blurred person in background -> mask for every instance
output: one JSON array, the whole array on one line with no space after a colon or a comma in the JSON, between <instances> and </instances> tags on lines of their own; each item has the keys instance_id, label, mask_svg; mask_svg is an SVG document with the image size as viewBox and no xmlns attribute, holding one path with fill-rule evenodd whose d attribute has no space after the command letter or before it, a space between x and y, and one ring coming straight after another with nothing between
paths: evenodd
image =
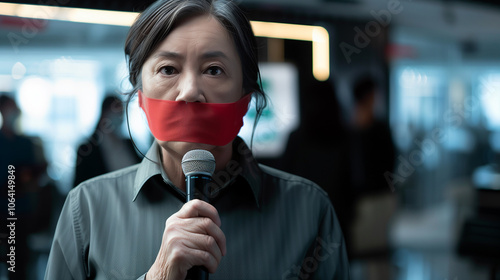
<instances>
[{"instance_id":1,"label":"blurred person in background","mask_svg":"<svg viewBox=\"0 0 500 280\"><path fill-rule=\"evenodd\" d=\"M285 152L282 158L282 168L286 171L314 181L326 191L335 208L347 245L349 236L348 232L352 219L353 211L352 207L353 203L352 190L349 186L349 163L347 128L343 122L341 108L331 80L321 82L312 81L300 103L301 107L302 122L299 128L290 134Z\"/></svg>"},{"instance_id":2,"label":"blurred person in background","mask_svg":"<svg viewBox=\"0 0 500 280\"><path fill-rule=\"evenodd\" d=\"M368 75L363 75L356 79L353 85L353 91L354 109L350 132L352 177L353 187L359 195L374 193L383 193L391 190L385 179L384 174L387 171L392 171L395 163L395 149L389 125L385 122L378 119L375 114L375 107L379 94L379 89L375 79Z\"/></svg>"},{"instance_id":3,"label":"blurred person in background","mask_svg":"<svg viewBox=\"0 0 500 280\"><path fill-rule=\"evenodd\" d=\"M390 222L397 207L397 198L386 180L385 172L393 172L395 161L395 149L390 129L387 123L377 119L375 113L375 106L380 95L378 84L371 75L362 75L356 78L352 86L354 105L353 117L349 133L351 181L352 193L354 197L354 214L351 227L348 247L350 257L354 259L361 259L366 261L366 279L391 279L390 264L389 228Z\"/></svg>"},{"instance_id":4,"label":"blurred person in background","mask_svg":"<svg viewBox=\"0 0 500 280\"><path fill-rule=\"evenodd\" d=\"M125 51L129 64L129 79L134 89L130 92L129 101L136 93L155 140L142 163L85 181L69 193L58 223L49 259L45 279L192 279L192 268L202 266L217 279L295 279L299 278L340 280L349 279L349 268L344 240L334 209L325 192L309 180L259 164L254 158L250 149L238 135L252 97L256 98L258 116L266 106L266 97L261 87L256 40L248 20L234 2L222 0L174 0L155 2L142 13L131 27L125 45ZM186 182L181 162L184 155L195 148L210 151L215 159L214 183L206 201L196 199L186 202Z\"/></svg>"},{"instance_id":5,"label":"blurred person in background","mask_svg":"<svg viewBox=\"0 0 500 280\"><path fill-rule=\"evenodd\" d=\"M2 200L2 221L6 222L8 217L15 218L15 245L15 260L15 272L9 272L9 279L29 279L29 266L34 260L32 256L33 250L28 241L29 236L37 232L47 229L50 223L50 218L52 207L52 193L55 189L46 173L47 164L41 142L38 138L28 137L20 133L18 121L21 115L21 111L13 98L9 94L5 93L0 95L0 111L2 118L2 126L0 130L0 167L2 171L0 177L2 189L0 196ZM1 245L8 243L6 237L10 235L9 228L5 224L1 230ZM9 198L14 200L15 207L10 217L8 211ZM9 184L8 175L14 175L14 179ZM10 251L4 252L2 247L2 260ZM7 170L13 170L9 174ZM13 169L9 169L10 165Z\"/></svg>"},{"instance_id":6,"label":"blurred person in background","mask_svg":"<svg viewBox=\"0 0 500 280\"><path fill-rule=\"evenodd\" d=\"M86 180L102 174L117 170L140 162L140 158L136 152L131 140L121 136L121 129L124 119L124 110L123 103L117 96L109 95L102 101L101 114L92 136L79 146L77 153L74 187Z\"/></svg>"}]
</instances>

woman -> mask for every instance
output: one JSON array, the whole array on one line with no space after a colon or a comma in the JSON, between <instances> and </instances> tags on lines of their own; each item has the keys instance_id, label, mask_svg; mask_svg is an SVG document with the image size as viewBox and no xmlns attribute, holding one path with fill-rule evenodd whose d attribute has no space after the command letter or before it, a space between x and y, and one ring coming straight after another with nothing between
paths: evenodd
<instances>
[{"instance_id":1,"label":"woman","mask_svg":"<svg viewBox=\"0 0 500 280\"><path fill-rule=\"evenodd\" d=\"M237 135L252 94L261 101L264 95L258 83L259 76L255 39L248 21L234 3L222 0L175 0L156 2L141 14L130 30L124 49L129 60L130 79L156 141L140 164L88 180L70 192L60 218L53 243L45 279L185 279L192 267L203 266L211 273L211 279L348 279L348 266L344 241L332 206L326 194L317 186L308 180L257 164L247 146ZM216 172L213 177L217 185L211 196L210 204L197 199L186 203L185 180L181 165L183 154L194 149L210 150L216 161Z\"/></svg>"}]
</instances>

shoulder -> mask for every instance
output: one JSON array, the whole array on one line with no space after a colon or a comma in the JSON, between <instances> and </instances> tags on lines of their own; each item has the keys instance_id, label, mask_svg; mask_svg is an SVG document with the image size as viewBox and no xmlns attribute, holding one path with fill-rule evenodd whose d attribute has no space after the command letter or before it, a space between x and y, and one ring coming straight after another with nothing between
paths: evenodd
<instances>
[{"instance_id":1,"label":"shoulder","mask_svg":"<svg viewBox=\"0 0 500 280\"><path fill-rule=\"evenodd\" d=\"M76 229L80 232L83 237L88 236L90 228L100 223L105 223L116 217L114 214L127 208L133 199L133 188L137 165L129 167L95 177L82 182L76 187L70 191L66 200L66 210L73 220Z\"/></svg>"},{"instance_id":2,"label":"shoulder","mask_svg":"<svg viewBox=\"0 0 500 280\"><path fill-rule=\"evenodd\" d=\"M335 211L327 193L319 186L315 183L305 178L295 175L268 166L260 165L263 175L262 195L261 198L262 204L262 208L274 213L279 213L275 217L287 224L293 225L295 229L306 227L309 231L310 237L318 235L317 230L335 221Z\"/></svg>"},{"instance_id":3,"label":"shoulder","mask_svg":"<svg viewBox=\"0 0 500 280\"><path fill-rule=\"evenodd\" d=\"M282 195L290 196L304 200L304 197L308 197L310 201L319 202L322 204L329 204L330 202L327 193L320 186L308 179L271 167L265 165L259 164L259 166L263 174L263 182L265 191L276 188Z\"/></svg>"},{"instance_id":4,"label":"shoulder","mask_svg":"<svg viewBox=\"0 0 500 280\"><path fill-rule=\"evenodd\" d=\"M131 166L126 168L92 178L81 183L70 191L61 212L57 227L61 228L54 238L59 239L68 239L67 230L73 230L76 243L83 248L89 245L90 239L92 229L112 222L119 216L119 212L126 208L125 205L132 202L132 191L137 166Z\"/></svg>"},{"instance_id":5,"label":"shoulder","mask_svg":"<svg viewBox=\"0 0 500 280\"><path fill-rule=\"evenodd\" d=\"M117 181L123 180L125 179L134 178L136 173L139 166L139 164L135 164L121 169L97 176L86 181L82 183L87 185L98 184L102 182Z\"/></svg>"},{"instance_id":6,"label":"shoulder","mask_svg":"<svg viewBox=\"0 0 500 280\"><path fill-rule=\"evenodd\" d=\"M106 196L113 195L117 198L124 198L130 196L130 201L132 201L133 186L139 163L131 166L95 177L82 182L70 192L70 196L74 199L87 199L96 198L100 200L106 198Z\"/></svg>"}]
</instances>

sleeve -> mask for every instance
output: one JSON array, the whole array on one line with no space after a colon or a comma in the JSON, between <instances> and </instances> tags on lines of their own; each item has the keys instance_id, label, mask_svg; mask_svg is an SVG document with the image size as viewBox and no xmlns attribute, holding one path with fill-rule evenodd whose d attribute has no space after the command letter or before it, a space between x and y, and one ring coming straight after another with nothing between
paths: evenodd
<instances>
[{"instance_id":1,"label":"sleeve","mask_svg":"<svg viewBox=\"0 0 500 280\"><path fill-rule=\"evenodd\" d=\"M81 227L79 220L75 214L78 213L78 205L75 201L75 192L71 191L68 196L64 204L56 229L51 249L44 279L50 280L55 279L73 279L77 280L86 278L84 263L85 252L82 239Z\"/></svg>"},{"instance_id":2,"label":"sleeve","mask_svg":"<svg viewBox=\"0 0 500 280\"><path fill-rule=\"evenodd\" d=\"M329 202L328 207L319 228L318 235L311 245L303 262L301 268L301 277L306 277L300 279L322 279L343 280L350 279L350 274L349 265L346 247L343 235L333 207Z\"/></svg>"}]
</instances>

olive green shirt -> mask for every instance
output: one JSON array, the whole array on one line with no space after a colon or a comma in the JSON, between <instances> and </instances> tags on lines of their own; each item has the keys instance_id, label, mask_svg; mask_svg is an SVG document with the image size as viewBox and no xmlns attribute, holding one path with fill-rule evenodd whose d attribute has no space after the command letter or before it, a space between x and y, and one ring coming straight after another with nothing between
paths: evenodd
<instances>
[{"instance_id":1,"label":"olive green shirt","mask_svg":"<svg viewBox=\"0 0 500 280\"><path fill-rule=\"evenodd\" d=\"M233 143L233 158L224 169L212 176L216 186L210 195L210 201L218 210L222 224L221 228L226 237L227 253L222 259L215 274L210 274L210 279L349 279L349 268L343 236L332 205L325 192L309 180L258 164L243 140L237 137ZM160 160L160 147L154 143L141 163L124 169L93 178L82 183L69 193L59 219L50 254L45 279L142 279L155 260L161 244L166 219L182 207L186 199L186 194L172 184L159 164Z\"/></svg>"}]
</instances>

